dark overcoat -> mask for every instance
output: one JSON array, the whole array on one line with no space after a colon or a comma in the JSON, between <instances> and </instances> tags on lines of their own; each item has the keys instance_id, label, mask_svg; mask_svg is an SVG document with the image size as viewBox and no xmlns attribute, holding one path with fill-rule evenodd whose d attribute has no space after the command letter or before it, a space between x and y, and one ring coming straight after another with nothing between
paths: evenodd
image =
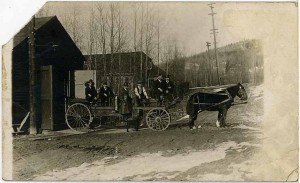
<instances>
[{"instance_id":1,"label":"dark overcoat","mask_svg":"<svg viewBox=\"0 0 300 183\"><path fill-rule=\"evenodd\" d=\"M94 100L95 97L97 97L97 92L94 86L89 87L88 85L85 89L85 92L86 100L88 100L90 103L93 99ZM89 96L90 95L92 96Z\"/></svg>"},{"instance_id":2,"label":"dark overcoat","mask_svg":"<svg viewBox=\"0 0 300 183\"><path fill-rule=\"evenodd\" d=\"M120 111L121 114L128 114L132 113L132 109L133 105L132 104L132 98L130 97L130 93L128 89L126 91L123 87L120 93L121 106Z\"/></svg>"},{"instance_id":3,"label":"dark overcoat","mask_svg":"<svg viewBox=\"0 0 300 183\"><path fill-rule=\"evenodd\" d=\"M158 81L160 80L156 80L154 83L155 91L154 89L156 96L159 96L164 95L166 88L166 82L164 80ZM161 92L159 89L159 88L163 90Z\"/></svg>"}]
</instances>

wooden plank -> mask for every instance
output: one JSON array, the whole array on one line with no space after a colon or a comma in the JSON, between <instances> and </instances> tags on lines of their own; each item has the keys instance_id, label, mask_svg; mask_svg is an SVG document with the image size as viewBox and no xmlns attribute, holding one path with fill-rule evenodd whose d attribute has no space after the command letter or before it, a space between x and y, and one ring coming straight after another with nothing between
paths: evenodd
<instances>
[{"instance_id":1,"label":"wooden plank","mask_svg":"<svg viewBox=\"0 0 300 183\"><path fill-rule=\"evenodd\" d=\"M20 132L20 131L27 120L29 116L30 112L28 112L26 116L22 121L19 127L17 127L17 131Z\"/></svg>"},{"instance_id":2,"label":"wooden plank","mask_svg":"<svg viewBox=\"0 0 300 183\"><path fill-rule=\"evenodd\" d=\"M138 110L145 110L158 109L166 109L166 107L158 107L148 106L150 107L147 106L145 107L133 107L133 109Z\"/></svg>"},{"instance_id":3,"label":"wooden plank","mask_svg":"<svg viewBox=\"0 0 300 183\"><path fill-rule=\"evenodd\" d=\"M92 110L114 110L114 107L100 107L96 106L98 107L91 107Z\"/></svg>"},{"instance_id":4,"label":"wooden plank","mask_svg":"<svg viewBox=\"0 0 300 183\"><path fill-rule=\"evenodd\" d=\"M52 67L51 65L49 66L42 66L41 69L41 112L42 122L41 127L42 129L46 129L53 130L53 125L54 127L53 120L53 102L52 75Z\"/></svg>"}]
</instances>

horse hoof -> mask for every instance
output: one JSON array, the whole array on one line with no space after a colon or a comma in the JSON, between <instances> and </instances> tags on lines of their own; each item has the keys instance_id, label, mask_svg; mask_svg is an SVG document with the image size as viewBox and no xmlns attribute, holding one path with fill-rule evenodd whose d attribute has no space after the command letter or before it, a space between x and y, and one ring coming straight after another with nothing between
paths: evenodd
<instances>
[{"instance_id":1,"label":"horse hoof","mask_svg":"<svg viewBox=\"0 0 300 183\"><path fill-rule=\"evenodd\" d=\"M197 128L199 129L202 128L201 124L200 126L199 124Z\"/></svg>"}]
</instances>

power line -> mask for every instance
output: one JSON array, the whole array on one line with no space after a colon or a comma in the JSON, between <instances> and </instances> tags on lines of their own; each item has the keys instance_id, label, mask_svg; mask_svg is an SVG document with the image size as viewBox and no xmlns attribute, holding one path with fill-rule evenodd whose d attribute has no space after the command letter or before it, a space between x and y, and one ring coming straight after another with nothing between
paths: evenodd
<instances>
[{"instance_id":1,"label":"power line","mask_svg":"<svg viewBox=\"0 0 300 183\"><path fill-rule=\"evenodd\" d=\"M220 86L219 68L219 66L217 54L217 49L216 34L217 33L219 33L215 31L219 29L217 29L215 28L214 17L214 15L217 13L214 13L213 8L214 8L213 5L214 4L216 3L211 3L207 5L211 8L211 13L207 15L211 15L212 17L212 28L211 30L214 37L214 44L215 56L216 62L217 72L218 82Z\"/></svg>"}]
</instances>

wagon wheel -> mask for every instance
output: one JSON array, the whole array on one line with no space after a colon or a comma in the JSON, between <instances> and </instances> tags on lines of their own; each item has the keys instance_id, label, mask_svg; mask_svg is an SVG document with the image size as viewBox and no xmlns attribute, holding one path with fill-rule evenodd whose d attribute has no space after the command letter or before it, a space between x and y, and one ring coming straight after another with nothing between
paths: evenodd
<instances>
[{"instance_id":1,"label":"wagon wheel","mask_svg":"<svg viewBox=\"0 0 300 183\"><path fill-rule=\"evenodd\" d=\"M66 122L70 129L77 131L88 131L89 126L92 120L91 113L89 109L86 105L79 103L75 103L68 107L65 118L66 118Z\"/></svg>"},{"instance_id":2,"label":"wagon wheel","mask_svg":"<svg viewBox=\"0 0 300 183\"><path fill-rule=\"evenodd\" d=\"M159 108L155 108L151 110L147 113L146 120L147 126L152 130L161 131L165 130L169 126L171 119L169 113L164 109Z\"/></svg>"}]
</instances>

